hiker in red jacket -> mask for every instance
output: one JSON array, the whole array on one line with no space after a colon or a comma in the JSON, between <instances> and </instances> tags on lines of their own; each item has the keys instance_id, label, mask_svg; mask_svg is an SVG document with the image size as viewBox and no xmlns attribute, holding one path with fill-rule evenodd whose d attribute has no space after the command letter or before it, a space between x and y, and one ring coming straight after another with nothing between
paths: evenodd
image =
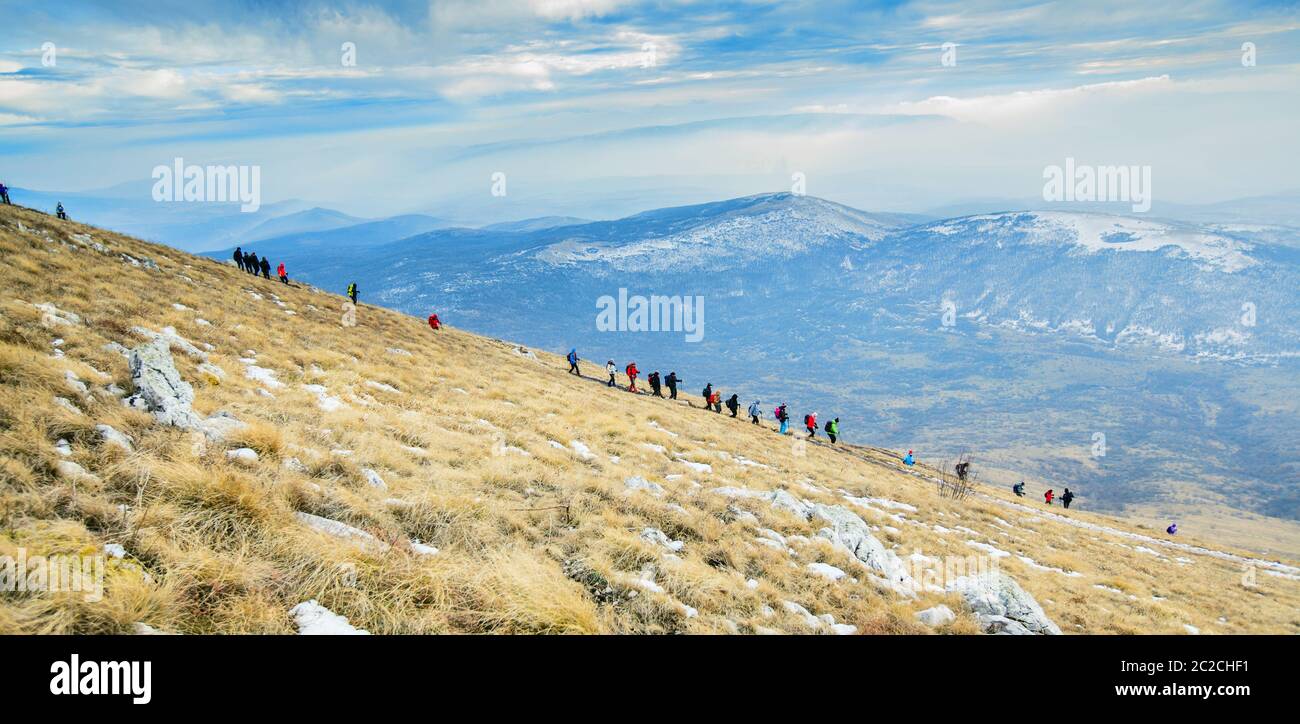
<instances>
[{"instance_id":1,"label":"hiker in red jacket","mask_svg":"<svg viewBox=\"0 0 1300 724\"><path fill-rule=\"evenodd\" d=\"M639 373L635 362L630 362L625 369L625 372L629 379L629 392L637 393L639 391L636 386L636 378Z\"/></svg>"},{"instance_id":2,"label":"hiker in red jacket","mask_svg":"<svg viewBox=\"0 0 1300 724\"><path fill-rule=\"evenodd\" d=\"M436 313L429 315L428 320L429 326L436 331L440 329L441 323Z\"/></svg>"},{"instance_id":3,"label":"hiker in red jacket","mask_svg":"<svg viewBox=\"0 0 1300 724\"><path fill-rule=\"evenodd\" d=\"M805 416L805 424L809 434L809 439L814 438L817 430L817 423L816 419L817 413L814 412Z\"/></svg>"},{"instance_id":4,"label":"hiker in red jacket","mask_svg":"<svg viewBox=\"0 0 1300 724\"><path fill-rule=\"evenodd\" d=\"M1054 498L1054 492L1051 488L1044 493L1044 495L1046 504L1050 506Z\"/></svg>"},{"instance_id":5,"label":"hiker in red jacket","mask_svg":"<svg viewBox=\"0 0 1300 724\"><path fill-rule=\"evenodd\" d=\"M288 281L285 264L282 262L278 264L277 271L279 278L284 284L288 284Z\"/></svg>"}]
</instances>

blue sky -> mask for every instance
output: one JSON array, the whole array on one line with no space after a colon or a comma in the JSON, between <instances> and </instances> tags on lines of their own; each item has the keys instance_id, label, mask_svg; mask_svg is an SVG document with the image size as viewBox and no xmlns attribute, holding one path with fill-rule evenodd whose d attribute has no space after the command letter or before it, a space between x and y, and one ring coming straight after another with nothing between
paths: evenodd
<instances>
[{"instance_id":1,"label":"blue sky","mask_svg":"<svg viewBox=\"0 0 1300 724\"><path fill-rule=\"evenodd\" d=\"M1201 202L1293 191L1300 154L1295 131L1300 102L1300 16L1295 3L1205 2L890 2L527 0L400 2L0 2L0 181L37 189L84 190L135 182L147 193L150 170L180 155L188 162L259 164L266 201L301 197L365 216L423 210L482 222L550 213L605 217L657 206L789 189L793 172L805 174L808 193L870 209L917 211L973 198L1032 198L1042 190L1042 169L1071 155L1081 163L1151 165L1157 201ZM491 197L491 173L507 173L507 197ZM956 43L956 65L942 65L943 43ZM356 46L356 66L341 63L345 41ZM1254 43L1257 63L1242 66L1243 43ZM53 66L41 63L47 41L57 50Z\"/></svg>"}]
</instances>

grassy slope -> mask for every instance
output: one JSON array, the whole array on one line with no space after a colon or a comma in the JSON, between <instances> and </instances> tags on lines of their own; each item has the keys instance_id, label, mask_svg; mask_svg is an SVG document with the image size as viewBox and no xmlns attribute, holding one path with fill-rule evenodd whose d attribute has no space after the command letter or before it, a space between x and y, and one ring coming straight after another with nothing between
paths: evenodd
<instances>
[{"instance_id":1,"label":"grassy slope","mask_svg":"<svg viewBox=\"0 0 1300 724\"><path fill-rule=\"evenodd\" d=\"M0 594L0 632L122 632L139 622L178 632L293 632L289 608L312 597L371 632L751 632L757 626L798 633L811 630L781 607L786 599L869 633L921 633L912 612L943 602L960 612L949 632L977 630L954 596L925 592L913 601L863 583L831 582L805 570L807 562L824 561L865 579L845 554L814 542L791 542L795 555L755 543L757 528L728 512L729 503L752 511L767 529L813 538L818 527L752 500L732 501L706 491L723 484L765 490L786 487L802 498L844 503L837 492L890 498L919 508L892 521L878 510L854 508L899 555L968 556L973 539L1082 575L1077 578L1030 567L1014 556L999 561L1067 632L1181 633L1186 623L1208 632L1300 632L1300 582L1260 574L1255 588L1242 587L1241 564L1162 549L1159 557L1137 551L1130 539L1075 528L1001 505L1003 490L959 504L939 498L931 484L898 471L897 457L885 451L810 445L804 451L764 428L573 378L555 355L522 356L509 344L449 329L434 335L422 321L363 304L351 329L340 324L340 297L247 276L230 266L13 207L0 207L0 250L8 266L0 326L0 554L98 551L104 543L122 543L129 563L113 565L105 601L86 604L78 594ZM224 381L199 373L196 360L174 352L181 375L195 386L198 412L229 411L252 426L236 438L204 450L190 435L123 406L105 387L131 388L125 359L103 344L138 345L133 325L175 330L196 344L209 344ZM295 510L344 521L393 544L383 553L319 533L296 520ZM55 474L57 439L72 441L73 459L98 477L73 481ZM285 385L266 394L238 360L247 349ZM82 316L84 324L47 327L33 305L48 302ZM135 439L132 455L98 441L95 424L108 423ZM676 562L638 533L652 526L685 543ZM322 384L347 406L325 413L304 384ZM636 474L665 486L665 496L628 492L623 481ZM646 564L657 565L662 594L637 588L633 580ZM252 466L228 461L225 449L247 445L261 454ZM591 447L592 460L550 445L574 440ZM64 370L72 370L92 388L84 397L69 387ZM1070 516L1132 531L1114 519L1071 510ZM156 260L160 272L129 265L117 253ZM368 486L362 467L379 471L389 490ZM673 460L677 455L714 466L706 475ZM436 556L415 554L412 538L442 549ZM72 399L80 414L54 404L56 395ZM739 454L770 467L740 465ZM593 360L618 352L588 350ZM112 251L96 251L85 233ZM58 337L65 357L51 358ZM306 470L284 467L293 456Z\"/></svg>"}]
</instances>

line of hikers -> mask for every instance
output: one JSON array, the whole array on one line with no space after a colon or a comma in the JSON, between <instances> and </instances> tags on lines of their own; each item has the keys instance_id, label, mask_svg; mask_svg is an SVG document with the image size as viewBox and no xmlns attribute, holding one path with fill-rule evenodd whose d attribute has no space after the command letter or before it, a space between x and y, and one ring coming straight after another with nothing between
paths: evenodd
<instances>
[{"instance_id":1,"label":"line of hikers","mask_svg":"<svg viewBox=\"0 0 1300 724\"><path fill-rule=\"evenodd\" d=\"M9 193L9 187L3 183L0 183L0 203L7 205L13 205ZM56 204L56 218L63 220L69 220L61 201Z\"/></svg>"},{"instance_id":2,"label":"line of hikers","mask_svg":"<svg viewBox=\"0 0 1300 724\"><path fill-rule=\"evenodd\" d=\"M721 393L709 382L701 392L705 408L720 414L725 404L732 418L737 418L741 404L737 393L732 395L723 402ZM664 399L663 387L667 387L669 393L667 399L676 400L679 386L682 381L673 370L665 377L661 377L660 371L653 371L646 378L650 388L650 395ZM636 382L641 373L633 360L622 369L629 381L628 392L642 393ZM774 409L774 416L780 424L779 431L781 435L788 434L789 415L787 407L784 403ZM832 444L836 443L840 433L838 417L826 421L823 429ZM580 361L575 348L571 348L566 357L570 374L581 376ZM613 359L606 361L605 370L608 376L607 387L618 387L618 369ZM809 438L815 438L818 428L816 411L804 416L804 422ZM755 400L747 409L752 424L758 425L763 413L761 400Z\"/></svg>"},{"instance_id":3,"label":"line of hikers","mask_svg":"<svg viewBox=\"0 0 1300 724\"><path fill-rule=\"evenodd\" d=\"M1064 508L1069 509L1070 505L1076 496L1074 494L1067 486L1059 497ZM1022 480L1012 485L1012 492L1018 497L1025 497L1025 484ZM1045 504L1050 506L1057 497L1055 493L1054 489L1048 489L1044 494Z\"/></svg>"},{"instance_id":4,"label":"line of hikers","mask_svg":"<svg viewBox=\"0 0 1300 724\"><path fill-rule=\"evenodd\" d=\"M265 279L270 279L270 260L265 256L259 259L255 252L244 252L240 246L233 251L233 258L237 266L242 270L256 276L260 273ZM282 261L277 268L277 274L281 282L285 284L289 283L285 266Z\"/></svg>"}]
</instances>

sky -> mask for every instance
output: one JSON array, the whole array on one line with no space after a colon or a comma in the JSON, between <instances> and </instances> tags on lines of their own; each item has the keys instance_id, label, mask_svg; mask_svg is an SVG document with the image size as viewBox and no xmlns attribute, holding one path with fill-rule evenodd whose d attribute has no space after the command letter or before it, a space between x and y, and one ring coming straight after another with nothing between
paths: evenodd
<instances>
[{"instance_id":1,"label":"sky","mask_svg":"<svg viewBox=\"0 0 1300 724\"><path fill-rule=\"evenodd\" d=\"M858 2L634 0L451 0L376 2L152 0L0 2L0 181L23 188L77 192L119 186L118 193L148 195L152 168L174 162L259 166L264 200L303 199L365 217L422 211L482 223L548 214L606 218L662 206L791 189L798 173L807 193L870 210L919 212L972 200L1039 198L1045 168L1066 163L1150 166L1155 200L1200 203L1297 191L1300 162L1300 13L1295 2ZM505 195L492 194L496 173L505 174Z\"/></svg>"}]
</instances>

